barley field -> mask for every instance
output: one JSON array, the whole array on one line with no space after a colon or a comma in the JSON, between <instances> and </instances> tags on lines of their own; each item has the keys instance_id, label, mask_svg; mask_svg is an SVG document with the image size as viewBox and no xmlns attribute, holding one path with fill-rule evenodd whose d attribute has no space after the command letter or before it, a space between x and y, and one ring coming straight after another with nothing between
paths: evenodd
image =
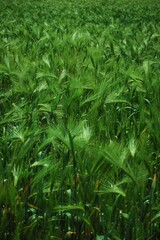
<instances>
[{"instance_id":1,"label":"barley field","mask_svg":"<svg viewBox=\"0 0 160 240\"><path fill-rule=\"evenodd\" d=\"M160 240L160 234L160 1L156 0L46 0L0 0L0 7L0 185L0 240L65 240L69 239L78 240Z\"/></svg>"}]
</instances>

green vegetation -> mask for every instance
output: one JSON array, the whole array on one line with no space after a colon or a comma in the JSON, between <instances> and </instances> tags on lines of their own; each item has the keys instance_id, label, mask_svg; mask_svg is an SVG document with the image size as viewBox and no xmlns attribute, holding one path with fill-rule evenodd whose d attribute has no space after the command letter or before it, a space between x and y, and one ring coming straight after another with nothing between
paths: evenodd
<instances>
[{"instance_id":1,"label":"green vegetation","mask_svg":"<svg viewBox=\"0 0 160 240\"><path fill-rule=\"evenodd\" d=\"M0 17L0 173L0 239L5 240L47 240L51 239L104 240L155 240L160 239L160 85L160 2L156 0L101 0L97 1L89 0L78 1L34 0L22 1L14 0L1 0Z\"/></svg>"}]
</instances>

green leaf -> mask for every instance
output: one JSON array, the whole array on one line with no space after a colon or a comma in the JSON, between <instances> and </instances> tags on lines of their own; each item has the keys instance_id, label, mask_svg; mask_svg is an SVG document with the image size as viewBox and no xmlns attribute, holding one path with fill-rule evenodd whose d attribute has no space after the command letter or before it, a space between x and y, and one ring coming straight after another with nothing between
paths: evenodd
<instances>
[{"instance_id":1,"label":"green leaf","mask_svg":"<svg viewBox=\"0 0 160 240\"><path fill-rule=\"evenodd\" d=\"M96 190L95 192L101 195L103 194L114 193L119 194L124 197L126 196L125 192L121 189L114 185L110 187L106 187L105 189L101 190Z\"/></svg>"},{"instance_id":2,"label":"green leaf","mask_svg":"<svg viewBox=\"0 0 160 240\"><path fill-rule=\"evenodd\" d=\"M63 211L70 211L79 210L84 212L84 207L81 205L64 205L62 206L58 206L54 208L55 213L56 212Z\"/></svg>"},{"instance_id":3,"label":"green leaf","mask_svg":"<svg viewBox=\"0 0 160 240\"><path fill-rule=\"evenodd\" d=\"M160 212L158 213L153 217L151 221L153 222L160 218Z\"/></svg>"}]
</instances>

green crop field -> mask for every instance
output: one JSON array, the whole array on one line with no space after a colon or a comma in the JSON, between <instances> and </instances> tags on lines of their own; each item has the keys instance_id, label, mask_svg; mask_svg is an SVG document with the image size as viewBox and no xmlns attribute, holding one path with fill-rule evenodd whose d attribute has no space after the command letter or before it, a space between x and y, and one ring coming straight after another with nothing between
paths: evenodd
<instances>
[{"instance_id":1,"label":"green crop field","mask_svg":"<svg viewBox=\"0 0 160 240\"><path fill-rule=\"evenodd\" d=\"M160 234L160 0L154 0L52 0L0 0L0 7L0 240L64 240L68 239L81 240L160 240Z\"/></svg>"}]
</instances>

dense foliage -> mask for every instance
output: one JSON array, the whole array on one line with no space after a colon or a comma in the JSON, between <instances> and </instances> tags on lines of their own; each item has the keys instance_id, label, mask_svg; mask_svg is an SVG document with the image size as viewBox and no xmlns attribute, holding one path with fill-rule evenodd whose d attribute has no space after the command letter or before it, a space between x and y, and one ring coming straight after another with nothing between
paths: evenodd
<instances>
[{"instance_id":1,"label":"dense foliage","mask_svg":"<svg viewBox=\"0 0 160 240\"><path fill-rule=\"evenodd\" d=\"M160 2L156 0L101 0L97 1L89 0L76 1L50 0L11 0L1 0L0 19L0 139L0 239L7 240L28 240L32 239L39 240L60 239L135 240L160 239L160 106Z\"/></svg>"}]
</instances>

